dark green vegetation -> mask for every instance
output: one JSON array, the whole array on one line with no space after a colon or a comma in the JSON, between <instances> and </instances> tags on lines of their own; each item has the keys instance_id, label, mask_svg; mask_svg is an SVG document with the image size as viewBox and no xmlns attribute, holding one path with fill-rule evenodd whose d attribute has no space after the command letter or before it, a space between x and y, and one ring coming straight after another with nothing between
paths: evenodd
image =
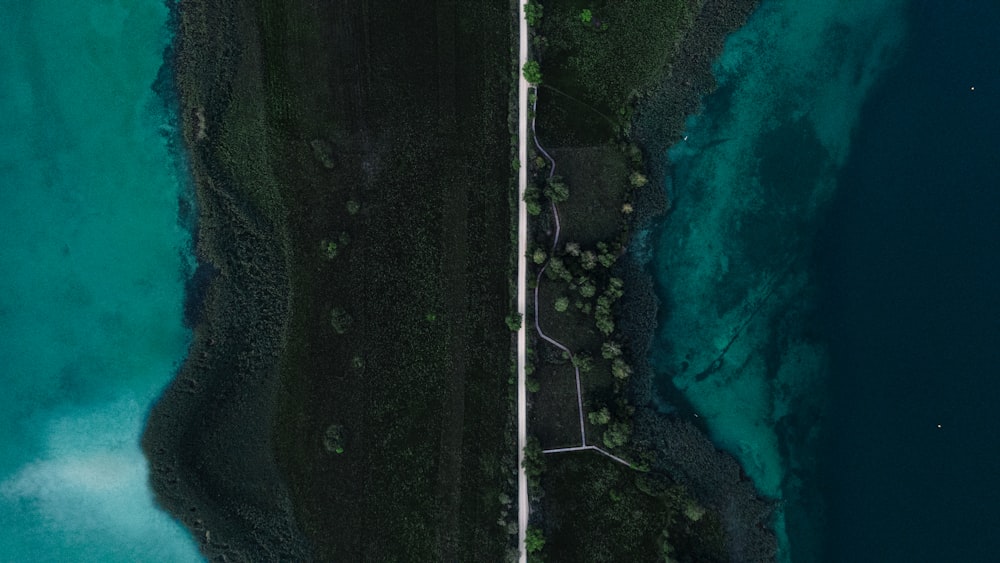
<instances>
[{"instance_id":1,"label":"dark green vegetation","mask_svg":"<svg viewBox=\"0 0 1000 563\"><path fill-rule=\"evenodd\" d=\"M540 560L557 561L667 561L708 563L728 560L724 547L722 523L717 513L707 511L680 486L652 475L631 470L604 457L587 453L574 453L548 457L542 485L547 494L561 500L547 504L546 523L548 531ZM584 533L585 529L600 532Z\"/></svg>"},{"instance_id":2,"label":"dark green vegetation","mask_svg":"<svg viewBox=\"0 0 1000 563\"><path fill-rule=\"evenodd\" d=\"M265 3L266 53L273 53L278 81L268 96L278 100L287 87L287 105L280 109L286 161L297 163L290 173L288 206L293 234L293 320L283 372L286 392L278 417L278 457L288 477L299 518L319 557L328 560L494 560L502 558L511 540L498 520L508 517L514 449L509 433L513 415L507 402L510 338L504 319L508 313L509 211L507 102L510 88L510 13L506 2L440 2L417 11L399 2L370 2L354 8L322 9L276 0ZM351 233L350 242L334 260L322 260L315 243L341 229ZM319 446L324 428L334 422L344 427L344 454L333 456ZM326 311L344 309L355 320L341 336L332 332ZM309 138L328 142L333 166L302 149ZM347 201L359 201L361 210L350 216Z\"/></svg>"},{"instance_id":3,"label":"dark green vegetation","mask_svg":"<svg viewBox=\"0 0 1000 563\"><path fill-rule=\"evenodd\" d=\"M532 42L541 60L546 80L539 92L539 105L545 109L539 112L539 126L544 130L548 144L555 146L580 146L604 143L616 137L623 127L627 128L633 102L658 86L673 58L682 34L688 29L701 2L681 0L628 0L622 1L550 0L544 3L545 17Z\"/></svg>"},{"instance_id":4,"label":"dark green vegetation","mask_svg":"<svg viewBox=\"0 0 1000 563\"><path fill-rule=\"evenodd\" d=\"M239 560L501 561L515 543L508 524L515 521L513 409L509 399L511 222L509 96L516 69L511 62L513 11L510 4L493 0L442 1L415 8L396 1L340 2L264 0L249 7L224 0L182 0L178 72L200 208L199 257L219 270L210 283L190 360L154 414L146 441L160 500L192 528L211 531L200 536L205 554Z\"/></svg>"},{"instance_id":5,"label":"dark green vegetation","mask_svg":"<svg viewBox=\"0 0 1000 563\"><path fill-rule=\"evenodd\" d=\"M627 244L634 191L654 189L630 178L643 177L643 154L629 137L633 104L641 92L653 87L665 72L681 33L692 20L688 3L638 0L619 2L584 2L573 0L557 0L544 3L545 16L531 41L546 77L538 90L537 134L557 164L554 178L548 181L550 163L537 153L532 174L539 192L558 204L561 232L558 247L550 248L555 226L546 204L533 229L535 244L552 255L539 286L540 323L545 332L571 349L581 370L586 412L602 411L610 414L610 420L587 424L590 442L616 448L627 442L632 411L624 391L632 369L621 352L621 335L616 331L613 310L622 293L622 281L616 274L616 265ZM542 387L535 397L531 425L545 447L579 445L580 437L573 367L556 348L539 344L535 377ZM553 186L568 186L568 199L553 193Z\"/></svg>"},{"instance_id":6,"label":"dark green vegetation","mask_svg":"<svg viewBox=\"0 0 1000 563\"><path fill-rule=\"evenodd\" d=\"M552 0L543 3L544 16L533 29L533 52L544 78L538 89L537 137L556 162L555 178L549 179L549 162L540 154L532 154L530 173L536 187L526 196L532 215L533 262L546 267L539 283L539 322L546 333L574 352L572 364L561 351L538 338L533 344L532 403L529 426L542 449L581 445L573 364L580 368L587 440L633 462L631 469L594 452L543 455L534 448L529 454L533 525L545 542L540 555L550 561L658 560L677 561L768 560L774 554L774 538L767 529L771 506L758 498L732 458L719 452L691 425L656 414L651 407L650 377L646 362L657 307L648 276L626 251L632 230L665 211L662 170L645 162L658 160L679 131L674 129L694 107L672 116L665 126L632 133L635 123L653 123L665 108L697 98L711 83L686 80L706 72L726 33L741 24L754 2L631 0L612 1ZM560 243L552 249L556 226L549 203L559 206ZM704 67L679 60L680 55L693 52Z\"/></svg>"}]
</instances>

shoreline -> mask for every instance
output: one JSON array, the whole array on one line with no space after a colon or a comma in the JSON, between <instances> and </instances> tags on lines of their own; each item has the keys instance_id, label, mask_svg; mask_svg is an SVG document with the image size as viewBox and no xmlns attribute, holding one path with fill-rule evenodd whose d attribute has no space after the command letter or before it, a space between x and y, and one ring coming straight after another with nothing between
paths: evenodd
<instances>
[{"instance_id":1,"label":"shoreline","mask_svg":"<svg viewBox=\"0 0 1000 563\"><path fill-rule=\"evenodd\" d=\"M270 3L248 10L228 0L180 1L175 72L180 93L184 140L194 178L199 216L196 247L201 279L190 284L189 302L200 309L188 358L150 415L143 441L158 502L191 530L207 558L305 560L427 552L444 559L498 560L512 544L496 516L510 516L508 473L513 473L516 455L506 400L510 333L502 320L510 310L495 290L508 284L509 165L507 29L508 9L485 1L437 8L420 16L439 28L429 37L405 10L389 1L338 18L318 3ZM407 38L419 40L388 76L383 65L357 70L354 59L398 54L393 46ZM369 9L402 32L368 42ZM335 453L316 437L332 427L341 427L341 451ZM350 330L331 329L331 313L344 305ZM398 83L420 95L398 99ZM439 54L433 47L435 38L455 48ZM405 408L412 412L403 426L394 412ZM461 16L480 23L470 28L457 26ZM460 126L463 121L482 124L479 130Z\"/></svg>"},{"instance_id":2,"label":"shoreline","mask_svg":"<svg viewBox=\"0 0 1000 563\"><path fill-rule=\"evenodd\" d=\"M192 532L206 558L245 560L265 554L272 559L308 560L316 556L299 526L284 476L289 469L278 466L279 446L273 442L276 431L289 431L276 422L280 402L289 398L281 374L293 310L291 270L294 250L288 234L278 220L286 211L277 188L267 193L249 193L217 146L236 88L249 85L263 98L262 69L243 62L262 59L257 18L229 0L182 0L171 7L171 22L177 22L173 70L177 88L184 145L197 205L198 225L192 236L198 262L188 293L195 320L189 356L150 414L142 444L150 464L150 478L159 503ZM683 39L670 80L655 96L659 107L669 107L677 138L688 115L696 110L703 95L714 86L711 65L739 17L732 14L747 13L757 2L708 1ZM640 333L653 309L638 310L640 304L656 303L653 288L626 279L629 288L620 318ZM637 425L650 430L666 423L676 435L693 439L689 423L668 422L645 407L636 414ZM667 208L663 190L643 190L654 199L636 203L638 219L652 219ZM637 119L643 152L665 151L666 142L653 142L657 129L644 129ZM628 392L643 397L643 364L648 356L632 351L637 370ZM723 455L701 434L702 445L692 470L713 455ZM660 158L646 158L654 185L664 179ZM720 459L711 462L739 482L739 471ZM677 469L678 460L659 460L660 467ZM650 431L647 444L655 444L657 433Z\"/></svg>"},{"instance_id":3,"label":"shoreline","mask_svg":"<svg viewBox=\"0 0 1000 563\"><path fill-rule=\"evenodd\" d=\"M703 420L662 413L657 405L660 399L650 358L660 311L655 277L651 271L650 248L645 234L656 224L670 220L670 166L666 154L671 145L682 141L687 119L701 110L703 98L717 88L713 65L721 54L728 36L742 27L759 4L761 0L708 0L680 44L673 67L655 94L637 105L636 138L645 155L651 184L663 187L653 193L649 190L639 192L647 201L636 200L636 216L629 242L642 233L639 248L630 245L623 267L627 290L621 306L622 331L626 331L635 371L628 391L639 406L634 417L637 444L655 452L653 468L681 478L699 501L729 518L726 547L733 560L770 561L775 558L778 546L774 525L774 500L763 497L735 457L719 448L710 438ZM695 412L683 397L671 397L682 414Z\"/></svg>"},{"instance_id":4,"label":"shoreline","mask_svg":"<svg viewBox=\"0 0 1000 563\"><path fill-rule=\"evenodd\" d=\"M280 234L249 205L239 203L239 193L223 172L213 149L201 136L201 128L207 126L210 138L225 108L212 104L225 97L206 93L224 87L229 59L208 55L239 43L237 32L226 17L239 8L226 0L198 3L182 0L170 7L175 36L170 55L183 147L198 215L192 237L197 263L186 292L186 317L192 321L192 342L182 367L149 414L141 443L150 465L150 480L158 502L191 532L206 560L248 560L266 554L275 559L308 559L308 550L292 518L289 501L269 447L270 423L264 413L273 412L277 380L277 356L283 345L288 304L274 298L288 288ZM199 12L217 15L211 34L198 18ZM257 291L243 296L248 285Z\"/></svg>"},{"instance_id":5,"label":"shoreline","mask_svg":"<svg viewBox=\"0 0 1000 563\"><path fill-rule=\"evenodd\" d=\"M650 355L658 317L659 302L649 264L642 256L645 249L644 231L656 223L669 220L669 205L667 149L681 138L687 118L699 110L703 97L716 88L713 65L723 50L726 37L743 26L759 0L733 1L711 0L697 7L687 28L678 39L672 64L649 92L643 92L632 106L632 136L620 136L615 130L616 143L634 142L641 149L650 187L636 190L631 201L635 214L624 222L628 236L621 241L627 249L610 274L624 280L624 294L615 314L619 337L634 370L627 385L615 392L617 408L612 405L613 416L631 426L632 444L629 448L651 472L649 479L682 482L702 505L719 515L726 531L724 549L733 559L758 561L773 560L777 546L772 528L773 500L762 498L735 458L717 447L708 437L703 423L694 418L663 414L657 409ZM568 539L576 533L561 529L559 522L568 506L583 506L555 480L546 483L546 505L534 522L556 536L550 538L563 548L574 545ZM554 130L541 132L555 149L570 154L595 140L575 133L573 120L567 120L564 114L547 120ZM536 414L535 434L541 436L542 448L554 448L568 437L569 415L552 424ZM575 470L596 476L603 470L553 459L547 461L560 476ZM558 404L550 403L564 391L546 392L547 386L562 385L554 382L542 385L541 402L548 417L560 417ZM548 250L547 228L552 220L544 214L533 228L539 247ZM578 349L593 325L575 327L580 331L573 353L595 353L594 344ZM587 239L606 240L590 227L578 227L569 240ZM567 67L547 67L544 52L541 61L542 74L566 77ZM574 166L586 171L586 165L579 163L559 167L573 188ZM548 370L538 378L543 381L556 374L541 361L539 369ZM559 324L561 316L549 313L547 326ZM602 393L598 386L596 395L587 396L588 409L597 409L590 402ZM575 325L563 323L560 341ZM590 375L587 388L601 382ZM601 102L617 109L610 97ZM591 426L588 436L604 428ZM545 117L546 108L540 104L539 115ZM547 293L566 291L559 287ZM636 507L644 501L635 497ZM544 349L539 334L537 345ZM559 136L562 142L548 138Z\"/></svg>"}]
</instances>

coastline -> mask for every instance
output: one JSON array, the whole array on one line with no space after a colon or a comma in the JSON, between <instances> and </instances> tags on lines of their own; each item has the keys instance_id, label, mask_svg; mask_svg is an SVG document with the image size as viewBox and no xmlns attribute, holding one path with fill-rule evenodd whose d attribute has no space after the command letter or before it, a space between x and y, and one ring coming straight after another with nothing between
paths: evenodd
<instances>
[{"instance_id":1,"label":"coastline","mask_svg":"<svg viewBox=\"0 0 1000 563\"><path fill-rule=\"evenodd\" d=\"M722 545L714 555L704 551L700 556L711 558L726 554L733 560L769 561L774 559L778 545L772 527L774 502L762 497L735 458L712 443L697 419L661 413L657 407L649 356L659 314L653 277L648 269L644 232L657 221L669 221L669 168L666 155L668 148L681 139L687 118L699 111L703 97L716 87L712 66L722 52L726 36L741 27L760 2L753 0L730 2L720 0L688 3L695 11L678 40L671 65L650 91L639 91L630 108L618 109L614 97L598 98L601 107L631 117L611 145L633 142L642 150L642 171L649 179L649 187L634 190L629 201L634 213L624 221L621 244L627 249L614 266L611 275L624 281L624 296L615 308L616 332L633 372L625 386L614 382L614 404L606 397L612 390L598 375L586 376L584 397L591 414L603 403L611 407L613 425L591 419L588 436L624 423L633 437L622 455L635 458L646 475L639 479L641 492L656 499L680 484L701 505L717 516L724 533L720 536L702 525L702 537L718 537ZM584 549L587 525L599 525L600 517L576 522L574 532L562 523L573 514L588 513L597 508L581 499L581 493L561 484L567 479L616 483L623 488L630 478L600 468L583 459L571 460L559 454L540 463L544 471L560 477L541 477L541 506L533 512L533 524L544 530L557 558L578 549L580 558L609 549L621 556L634 555L634 547L614 547L598 542ZM552 127L539 130L547 150L556 155L560 173L572 189L587 185L586 194L597 187L585 179L594 168L581 158L573 158L574 152L591 151L597 159L600 135L576 131L565 106L554 109L539 103L539 117ZM537 380L543 383L535 398L546 414L535 414L534 432L541 440L541 450L556 452L569 443L577 409L559 411L560 398L574 395L559 381L566 378L552 368L560 362L540 341L535 343L540 347ZM595 355L601 335L586 335L594 326L576 324L551 311L556 296L575 286L543 290L546 332L556 328L558 341L578 330L572 354ZM616 236L615 231L590 218L566 239L590 244ZM533 228L536 247L549 250L552 221L545 212ZM557 50L555 66L548 65L544 49L540 58L542 72L572 83L572 67L559 65L561 52ZM671 530L671 544L692 547L686 532L675 538ZM637 507L646 505L642 494L621 501ZM583 103L553 86L549 89L579 104ZM575 227L573 219L560 219L563 229ZM574 260L557 248L550 249L563 260ZM685 502L681 492L666 503ZM537 166L536 177L544 180L544 166ZM648 70L649 61L641 60L635 64ZM552 40L561 46L569 43L562 37ZM606 369L598 358L596 372Z\"/></svg>"},{"instance_id":2,"label":"coastline","mask_svg":"<svg viewBox=\"0 0 1000 563\"><path fill-rule=\"evenodd\" d=\"M246 560L257 558L308 560L308 549L292 518L289 498L271 452L269 413L273 412L277 388L278 355L283 346L288 312L285 244L277 226L251 205L243 202L238 189L205 136L211 139L219 127L238 62L236 47L253 34L232 21L241 22L238 5L225 0L183 1L171 6L171 22L177 26L172 64L181 114L181 127L194 190L198 218L194 237L198 271L213 273L189 285L188 301L193 337L186 361L149 415L141 444L150 464L150 478L159 503L192 532L207 560Z\"/></svg>"},{"instance_id":3,"label":"coastline","mask_svg":"<svg viewBox=\"0 0 1000 563\"><path fill-rule=\"evenodd\" d=\"M505 325L509 259L509 136L508 127L510 14L506 7L484 2L442 5L416 16L391 1L337 13L318 3L268 3L249 9L225 0L180 2L175 71L182 104L183 129L198 200L197 254L202 283L192 282L188 302L199 309L189 358L150 416L143 442L159 502L193 532L207 558L297 560L403 556L482 560L500 559L513 544L496 515L512 519L510 476L516 457L507 400L510 332ZM331 326L331 312L345 309L346 326ZM393 65L357 65L389 55ZM409 38L409 52L400 56L399 43ZM334 427L337 444L325 440ZM401 33L386 35L391 24Z\"/></svg>"},{"instance_id":4,"label":"coastline","mask_svg":"<svg viewBox=\"0 0 1000 563\"><path fill-rule=\"evenodd\" d=\"M190 300L199 309L188 359L151 414L143 440L158 501L195 534L206 557L244 560L264 554L273 559L308 560L315 557L295 515L301 514L285 484L295 446L281 467L275 433L296 431L298 422L277 421L280 404L295 395L281 379L290 362L284 355L293 318L294 283L290 272L296 251L282 219L288 212L275 182L267 189L261 180L248 189L247 178L231 167L237 155L222 152L219 143L229 111L254 111L230 107L236 87L257 87L260 99L266 96L262 75L259 30L255 17L229 0L183 0L175 7L178 28L175 74L180 96L183 133L195 188L199 217L196 234L199 272L211 272L202 284L192 282ZM696 111L702 95L714 87L710 65L721 50L724 37L743 22L757 1L729 2L718 0L704 3L692 28L683 37L670 81L638 106L637 137L643 145L653 185L662 185L666 174L658 157L679 134L688 115ZM645 407L635 414L637 442L659 451L679 449L667 436L678 436L690 455L655 459L655 469L689 474L707 504L738 511L741 530L757 529L762 510L738 467L689 424L669 420ZM643 367L655 322L655 296L650 278L630 251L626 265L628 290L619 312L623 331L631 331L629 353L638 368L629 389L638 405L648 405L651 372ZM637 226L662 215L668 207L662 190L647 189L639 192L650 198L636 202ZM715 467L720 480L698 479L702 467ZM442 431L440 441L460 440ZM723 507L720 495L732 496L732 502ZM767 544L767 538L754 537L748 541ZM661 122L660 111L673 117ZM437 542L456 542L444 535ZM439 479L452 479L443 469ZM445 516L440 524L456 524Z\"/></svg>"},{"instance_id":5,"label":"coastline","mask_svg":"<svg viewBox=\"0 0 1000 563\"><path fill-rule=\"evenodd\" d=\"M722 52L727 35L742 27L761 0L707 0L697 16L695 22L680 43L677 56L667 78L658 90L637 105L635 134L644 153L651 184L664 188L638 192L632 238L637 244L631 246L622 267L627 290L620 307L621 322L635 370L629 390L637 407L635 417L635 439L638 447L654 453L652 468L680 479L703 505L724 515L726 522L726 551L735 561L773 561L779 548L773 528L773 501L763 498L734 456L721 450L708 438L707 429L695 419L662 413L657 406L653 380L655 373L649 362L652 342L660 313L644 232L655 222L669 220L671 188L667 149L681 140L687 119L700 111L703 97L716 90L716 81L712 67ZM688 404L679 405L682 412L694 413Z\"/></svg>"}]
</instances>

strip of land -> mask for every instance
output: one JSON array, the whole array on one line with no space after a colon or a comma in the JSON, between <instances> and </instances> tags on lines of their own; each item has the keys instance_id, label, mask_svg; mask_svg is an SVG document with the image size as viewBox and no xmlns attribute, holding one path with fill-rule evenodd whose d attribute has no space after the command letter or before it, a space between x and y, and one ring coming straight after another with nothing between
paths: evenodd
<instances>
[{"instance_id":1,"label":"strip of land","mask_svg":"<svg viewBox=\"0 0 1000 563\"><path fill-rule=\"evenodd\" d=\"M515 393L511 361L512 334L504 320L513 308L514 194L510 179L513 10L507 2L441 0L417 9L396 1L182 0L179 5L176 71L199 207L198 254L204 273L191 356L151 416L145 440L159 502L194 531L208 560L395 560L498 561L514 552L517 543Z\"/></svg>"},{"instance_id":2,"label":"strip of land","mask_svg":"<svg viewBox=\"0 0 1000 563\"><path fill-rule=\"evenodd\" d=\"M570 0L541 1L532 57L541 62L541 84L537 91L537 130L548 146L529 153L529 186L526 196L532 216L528 255L537 266L532 307L537 340L529 343L530 432L526 457L532 505L530 547L549 561L676 560L719 561L768 561L774 556L774 537L767 528L772 504L759 497L732 457L718 450L690 422L657 413L652 401L652 374L647 362L657 306L648 274L627 250L632 230L659 219L666 210L664 152L680 135L685 117L697 109L700 95L712 87L711 64L726 34L740 25L756 2L719 0L696 1L628 0L582 4Z\"/></svg>"}]
</instances>

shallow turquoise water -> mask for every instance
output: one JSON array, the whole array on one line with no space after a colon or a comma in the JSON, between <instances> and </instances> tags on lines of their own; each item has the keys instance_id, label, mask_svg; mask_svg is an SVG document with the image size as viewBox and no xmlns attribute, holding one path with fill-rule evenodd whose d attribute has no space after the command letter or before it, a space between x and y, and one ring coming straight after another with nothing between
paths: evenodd
<instances>
[{"instance_id":1,"label":"shallow turquoise water","mask_svg":"<svg viewBox=\"0 0 1000 563\"><path fill-rule=\"evenodd\" d=\"M705 99L705 111L689 120L686 139L670 150L672 213L650 236L654 246L651 265L663 304L652 360L663 400L680 395L700 414L716 444L736 455L763 495L785 501L775 523L783 560L818 560L824 515L813 480L826 405L829 353L825 342L814 334L818 286L811 259L818 227L837 188L837 174L848 157L859 114L870 89L893 64L907 32L903 0L765 0L744 28L730 37L715 70L721 88Z\"/></svg>"},{"instance_id":2,"label":"shallow turquoise water","mask_svg":"<svg viewBox=\"0 0 1000 563\"><path fill-rule=\"evenodd\" d=\"M0 402L0 561L190 561L200 559L188 533L155 506L139 441L147 410L175 372L191 338L182 321L184 271L190 270L189 235L178 222L178 208L182 187L168 143L164 104L152 90L169 36L166 5L160 0L33 0L29 2L0 1L0 20L5 38L0 44L0 107L5 121L0 141L0 264L0 364L5 385Z\"/></svg>"}]
</instances>

